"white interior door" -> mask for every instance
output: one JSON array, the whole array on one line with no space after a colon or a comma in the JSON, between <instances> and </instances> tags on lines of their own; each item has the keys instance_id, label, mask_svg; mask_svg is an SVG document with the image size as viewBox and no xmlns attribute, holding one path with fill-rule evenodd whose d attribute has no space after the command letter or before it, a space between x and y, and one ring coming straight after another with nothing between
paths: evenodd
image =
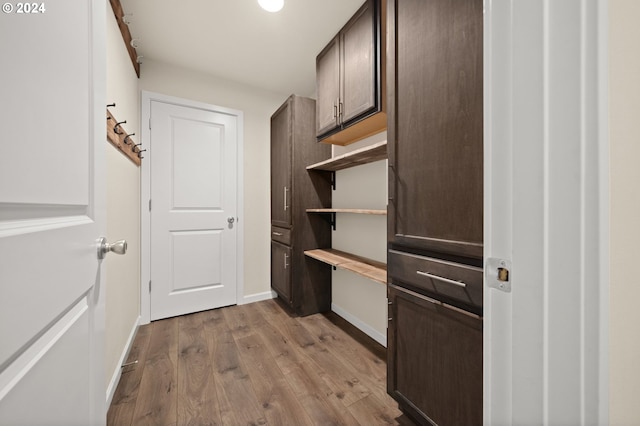
<instances>
[{"instance_id":1,"label":"white interior door","mask_svg":"<svg viewBox=\"0 0 640 426\"><path fill-rule=\"evenodd\" d=\"M238 117L233 114L157 101L151 101L151 140L150 147L151 189L151 320L236 304L237 220L237 163Z\"/></svg>"},{"instance_id":2,"label":"white interior door","mask_svg":"<svg viewBox=\"0 0 640 426\"><path fill-rule=\"evenodd\" d=\"M0 51L4 56L0 86L0 347L0 424L7 425L96 425L105 423L104 311L103 276L97 256L97 239L104 233L105 223L103 151L106 139L105 120L105 1L58 0L44 3L5 3L0 18Z\"/></svg>"}]
</instances>

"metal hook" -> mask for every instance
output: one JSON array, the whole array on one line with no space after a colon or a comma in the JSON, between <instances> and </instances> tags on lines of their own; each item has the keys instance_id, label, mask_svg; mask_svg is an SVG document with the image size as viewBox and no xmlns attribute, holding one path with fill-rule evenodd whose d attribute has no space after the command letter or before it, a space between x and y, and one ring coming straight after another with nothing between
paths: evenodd
<instances>
[{"instance_id":1,"label":"metal hook","mask_svg":"<svg viewBox=\"0 0 640 426\"><path fill-rule=\"evenodd\" d=\"M143 144L141 143L137 144L136 144L132 146L132 151L135 153L141 152L140 151L137 147Z\"/></svg>"},{"instance_id":2,"label":"metal hook","mask_svg":"<svg viewBox=\"0 0 640 426\"><path fill-rule=\"evenodd\" d=\"M119 122L115 124L113 129L116 134L122 134L122 133L119 129L119 128L121 124L125 124L127 123L126 119L125 121Z\"/></svg>"},{"instance_id":3,"label":"metal hook","mask_svg":"<svg viewBox=\"0 0 640 426\"><path fill-rule=\"evenodd\" d=\"M116 107L116 103L114 102L115 103L107 104L107 108L112 107Z\"/></svg>"},{"instance_id":4,"label":"metal hook","mask_svg":"<svg viewBox=\"0 0 640 426\"><path fill-rule=\"evenodd\" d=\"M130 137L135 135L135 133L131 133L126 136L125 137L123 141L125 145L128 145L133 143L130 139ZM129 142L128 140L129 138Z\"/></svg>"},{"instance_id":5,"label":"metal hook","mask_svg":"<svg viewBox=\"0 0 640 426\"><path fill-rule=\"evenodd\" d=\"M145 158L143 157L142 157L141 153L147 151L147 149L142 149L144 150L139 150L137 153L137 154L140 159Z\"/></svg>"}]
</instances>

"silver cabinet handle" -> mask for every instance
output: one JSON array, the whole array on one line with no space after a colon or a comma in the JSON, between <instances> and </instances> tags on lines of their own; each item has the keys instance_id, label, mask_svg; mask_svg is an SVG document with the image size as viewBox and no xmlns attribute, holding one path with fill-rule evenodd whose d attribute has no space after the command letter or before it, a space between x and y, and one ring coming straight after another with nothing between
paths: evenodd
<instances>
[{"instance_id":1,"label":"silver cabinet handle","mask_svg":"<svg viewBox=\"0 0 640 426\"><path fill-rule=\"evenodd\" d=\"M227 221L228 221L229 224L233 224L235 220L235 218L233 217L228 217Z\"/></svg>"},{"instance_id":2,"label":"silver cabinet handle","mask_svg":"<svg viewBox=\"0 0 640 426\"><path fill-rule=\"evenodd\" d=\"M460 281L456 281L426 272L421 271L417 271L415 272L419 275L424 276L437 280L451 284L461 287L465 288L466 286L465 282Z\"/></svg>"},{"instance_id":3,"label":"silver cabinet handle","mask_svg":"<svg viewBox=\"0 0 640 426\"><path fill-rule=\"evenodd\" d=\"M284 257L284 268L287 269L289 265L288 264L287 262L288 256L285 252Z\"/></svg>"},{"instance_id":4,"label":"silver cabinet handle","mask_svg":"<svg viewBox=\"0 0 640 426\"><path fill-rule=\"evenodd\" d=\"M272 232L273 235L277 236L281 236L284 234L277 232Z\"/></svg>"},{"instance_id":5,"label":"silver cabinet handle","mask_svg":"<svg viewBox=\"0 0 640 426\"><path fill-rule=\"evenodd\" d=\"M287 198L288 189L285 185L284 190L284 210L286 211L288 209Z\"/></svg>"},{"instance_id":6,"label":"silver cabinet handle","mask_svg":"<svg viewBox=\"0 0 640 426\"><path fill-rule=\"evenodd\" d=\"M127 248L127 244L126 240L120 240L115 242L110 245L105 237L101 237L98 241L98 259L104 259L107 253L112 252L117 254L122 255L126 254Z\"/></svg>"}]
</instances>

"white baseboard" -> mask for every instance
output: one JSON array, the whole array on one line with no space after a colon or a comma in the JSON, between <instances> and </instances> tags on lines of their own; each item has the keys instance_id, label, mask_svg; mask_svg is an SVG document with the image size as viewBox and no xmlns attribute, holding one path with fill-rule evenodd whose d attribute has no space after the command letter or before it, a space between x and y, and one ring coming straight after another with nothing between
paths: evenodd
<instances>
[{"instance_id":1,"label":"white baseboard","mask_svg":"<svg viewBox=\"0 0 640 426\"><path fill-rule=\"evenodd\" d=\"M135 321L118 363L107 388L106 399L106 403L107 409L111 404L114 394L121 377L122 366L127 358L131 349L134 340L141 321L141 317L139 316L136 321Z\"/></svg>"},{"instance_id":2,"label":"white baseboard","mask_svg":"<svg viewBox=\"0 0 640 426\"><path fill-rule=\"evenodd\" d=\"M366 334L377 342L387 348L387 336L379 332L361 320L332 302L331 306L331 310L341 317L343 318Z\"/></svg>"},{"instance_id":3,"label":"white baseboard","mask_svg":"<svg viewBox=\"0 0 640 426\"><path fill-rule=\"evenodd\" d=\"M261 301L266 300L277 298L277 294L271 290L266 292L261 293L257 293L245 296L239 301L238 300L238 305L242 305Z\"/></svg>"}]
</instances>

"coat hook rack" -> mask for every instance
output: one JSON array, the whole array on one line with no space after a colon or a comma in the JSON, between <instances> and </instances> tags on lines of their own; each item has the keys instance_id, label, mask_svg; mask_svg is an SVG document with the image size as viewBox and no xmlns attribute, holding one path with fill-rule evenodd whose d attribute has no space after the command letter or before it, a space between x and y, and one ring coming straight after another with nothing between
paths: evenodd
<instances>
[{"instance_id":1,"label":"coat hook rack","mask_svg":"<svg viewBox=\"0 0 640 426\"><path fill-rule=\"evenodd\" d=\"M136 144L132 137L135 133L128 134L122 126L128 122L126 120L118 122L107 108L107 118L106 122L107 126L107 140L135 164L139 166L141 165L141 160L143 157L138 154L139 148L136 147L142 144Z\"/></svg>"}]
</instances>

